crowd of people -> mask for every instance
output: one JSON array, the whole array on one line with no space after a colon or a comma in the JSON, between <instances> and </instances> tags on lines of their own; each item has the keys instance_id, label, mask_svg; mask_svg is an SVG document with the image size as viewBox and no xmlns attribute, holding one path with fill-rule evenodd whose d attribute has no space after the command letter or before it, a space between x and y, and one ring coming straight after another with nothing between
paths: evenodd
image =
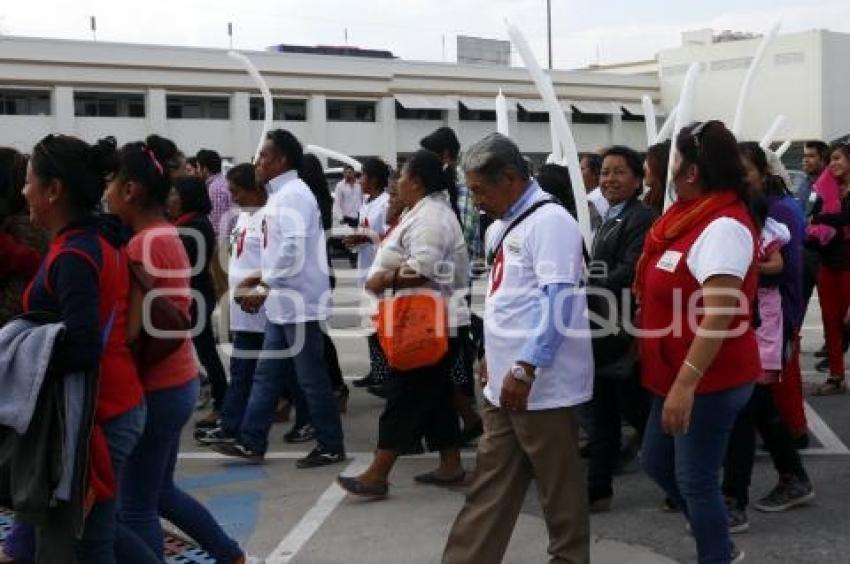
<instances>
[{"instance_id":1,"label":"crowd of people","mask_svg":"<svg viewBox=\"0 0 850 564\"><path fill-rule=\"evenodd\" d=\"M798 450L808 445L800 364L800 333L814 288L818 288L825 338L818 369L828 374L814 394L844 394L850 300L850 144L805 143L802 183L796 187L778 157L755 143L741 142L719 120L692 124L644 154L619 144L581 156L581 172L592 223L592 245L585 245L568 169L555 163L535 170L512 139L493 133L464 149L447 126L427 136L397 171L378 157L346 169L332 194L321 161L286 130L269 131L256 161L225 168L220 154L204 148L188 160L174 143L156 135L120 146L110 137L91 144L68 135L47 135L26 155L0 148L0 387L0 503L16 510L17 520L0 553L0 562L164 562L162 518L222 563L247 563L247 556L204 506L180 488L174 478L181 437L208 388L212 406L193 421L195 441L228 457L262 463L273 423L295 417L286 442L316 444L295 466L310 470L346 460L343 420L349 396L328 324L337 276L353 268L363 296L370 371L353 384L385 400L374 458L361 474L337 478L349 495L383 500L397 459L426 449L439 453L437 467L414 480L435 487L467 485L468 497L448 536L443 563L501 562L530 482L536 483L549 537L551 562L589 562L589 514L612 508L618 468L637 451L667 510L681 512L692 532L700 563L740 562L744 557L729 535L745 531L758 434L778 474L776 486L752 505L761 512L779 512L811 501L816 493ZM461 449L478 439L475 467L463 468ZM231 343L228 370L222 361L222 343ZM473 291L477 279L486 283L483 297ZM665 210L669 184L676 193ZM33 355L50 360L33 367Z\"/></svg>"}]
</instances>

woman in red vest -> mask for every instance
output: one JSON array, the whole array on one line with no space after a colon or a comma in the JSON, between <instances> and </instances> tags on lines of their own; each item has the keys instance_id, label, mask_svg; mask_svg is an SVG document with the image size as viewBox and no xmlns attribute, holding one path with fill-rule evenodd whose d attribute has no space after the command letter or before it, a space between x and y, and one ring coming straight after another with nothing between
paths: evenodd
<instances>
[{"instance_id":1,"label":"woman in red vest","mask_svg":"<svg viewBox=\"0 0 850 564\"><path fill-rule=\"evenodd\" d=\"M755 260L756 228L748 210L743 168L734 135L719 121L709 121L683 129L677 137L673 172L678 201L650 229L637 270L635 290L639 303L639 339L643 383L653 396L653 403L645 434L642 452L644 469L684 511L696 539L699 563L741 562L744 555L730 543L727 512L718 481L732 427L740 410L747 404L761 369L757 344L751 318L757 283Z\"/></svg>"}]
</instances>

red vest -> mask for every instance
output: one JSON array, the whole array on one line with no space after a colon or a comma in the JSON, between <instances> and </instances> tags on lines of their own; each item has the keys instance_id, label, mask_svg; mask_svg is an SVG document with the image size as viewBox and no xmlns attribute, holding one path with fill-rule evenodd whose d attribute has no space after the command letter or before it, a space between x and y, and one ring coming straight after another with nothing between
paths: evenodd
<instances>
[{"instance_id":1,"label":"red vest","mask_svg":"<svg viewBox=\"0 0 850 564\"><path fill-rule=\"evenodd\" d=\"M697 224L663 251L646 257L646 272L642 294L639 326L642 331L657 331L656 335L641 335L639 345L643 385L654 394L665 397L675 380L695 337L695 331L702 319L697 310L702 307L702 299L694 299L702 287L688 269L687 255L699 236L713 220L722 217L735 219L749 228L753 235L754 242L758 241L756 230L745 206L740 202L719 211ZM697 390L697 395L721 391L754 382L761 372L759 352L752 321L752 310L757 290L757 267L754 253L752 264L743 282L742 291L746 303L741 304L742 313L734 318L729 329L735 334L725 339L713 363L706 368Z\"/></svg>"}]
</instances>

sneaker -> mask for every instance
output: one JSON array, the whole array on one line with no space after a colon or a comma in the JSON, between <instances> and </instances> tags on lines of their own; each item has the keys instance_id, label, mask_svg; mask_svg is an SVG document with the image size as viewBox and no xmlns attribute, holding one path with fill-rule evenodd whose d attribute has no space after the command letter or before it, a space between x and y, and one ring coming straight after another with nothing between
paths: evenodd
<instances>
[{"instance_id":1,"label":"sneaker","mask_svg":"<svg viewBox=\"0 0 850 564\"><path fill-rule=\"evenodd\" d=\"M734 499L727 498L727 507L729 530L729 534L739 534L748 531L750 527L750 525L745 507L740 507Z\"/></svg>"},{"instance_id":2,"label":"sneaker","mask_svg":"<svg viewBox=\"0 0 850 564\"><path fill-rule=\"evenodd\" d=\"M284 435L284 442L291 444L296 444L310 442L315 439L315 430L311 424L306 424L299 427L295 427Z\"/></svg>"},{"instance_id":3,"label":"sneaker","mask_svg":"<svg viewBox=\"0 0 850 564\"><path fill-rule=\"evenodd\" d=\"M810 482L799 478L795 476L782 476L777 485L769 494L754 504L755 509L764 512L781 512L796 506L807 503L815 498L815 492Z\"/></svg>"},{"instance_id":4,"label":"sneaker","mask_svg":"<svg viewBox=\"0 0 850 564\"><path fill-rule=\"evenodd\" d=\"M253 464L260 464L264 462L264 454L254 450L242 444L237 441L237 442L212 445L213 450L223 455L237 458L241 458Z\"/></svg>"},{"instance_id":5,"label":"sneaker","mask_svg":"<svg viewBox=\"0 0 850 564\"><path fill-rule=\"evenodd\" d=\"M743 550L742 550L733 543L731 547L731 564L739 564L745 560L745 554Z\"/></svg>"},{"instance_id":6,"label":"sneaker","mask_svg":"<svg viewBox=\"0 0 850 564\"><path fill-rule=\"evenodd\" d=\"M815 370L819 372L824 373L829 371L829 358L824 358L817 362L814 366Z\"/></svg>"},{"instance_id":7,"label":"sneaker","mask_svg":"<svg viewBox=\"0 0 850 564\"><path fill-rule=\"evenodd\" d=\"M296 467L300 469L308 469L336 464L346 460L346 456L344 452L332 452L324 450L322 447L318 446L305 457L296 462Z\"/></svg>"},{"instance_id":8,"label":"sneaker","mask_svg":"<svg viewBox=\"0 0 850 564\"><path fill-rule=\"evenodd\" d=\"M224 431L220 426L206 431L198 430L196 432L195 438L198 443L205 446L210 446L220 444L231 444L236 442L236 437L230 435Z\"/></svg>"},{"instance_id":9,"label":"sneaker","mask_svg":"<svg viewBox=\"0 0 850 564\"><path fill-rule=\"evenodd\" d=\"M828 355L826 345L822 345L824 346L813 354L814 357L820 359L827 358Z\"/></svg>"},{"instance_id":10,"label":"sneaker","mask_svg":"<svg viewBox=\"0 0 850 564\"><path fill-rule=\"evenodd\" d=\"M195 421L194 426L195 429L207 429L207 430L215 428L220 425L220 414L216 411L211 411L208 415L202 418Z\"/></svg>"}]
</instances>

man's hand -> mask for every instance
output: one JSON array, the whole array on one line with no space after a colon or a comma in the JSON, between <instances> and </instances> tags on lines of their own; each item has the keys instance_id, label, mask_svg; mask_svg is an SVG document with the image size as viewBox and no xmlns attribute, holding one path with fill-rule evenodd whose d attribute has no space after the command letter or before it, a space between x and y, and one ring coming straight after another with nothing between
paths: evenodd
<instances>
[{"instance_id":1,"label":"man's hand","mask_svg":"<svg viewBox=\"0 0 850 564\"><path fill-rule=\"evenodd\" d=\"M521 412L526 410L532 384L515 378L509 370L503 381L500 398L500 406L505 410ZM533 380L534 374L534 368L528 365L522 364L528 378Z\"/></svg>"},{"instance_id":2,"label":"man's hand","mask_svg":"<svg viewBox=\"0 0 850 564\"><path fill-rule=\"evenodd\" d=\"M384 291L392 286L394 274L394 271L386 271L382 272L378 272L368 279L365 285L365 289L371 293L377 295L381 295Z\"/></svg>"},{"instance_id":3,"label":"man's hand","mask_svg":"<svg viewBox=\"0 0 850 564\"><path fill-rule=\"evenodd\" d=\"M486 357L480 360L477 370L478 381L482 388L486 386L489 380L487 366Z\"/></svg>"},{"instance_id":4,"label":"man's hand","mask_svg":"<svg viewBox=\"0 0 850 564\"><path fill-rule=\"evenodd\" d=\"M373 243L373 239L367 234L352 234L354 235L349 235L342 238L342 242L347 248L351 249L360 245L364 244Z\"/></svg>"},{"instance_id":5,"label":"man's hand","mask_svg":"<svg viewBox=\"0 0 850 564\"><path fill-rule=\"evenodd\" d=\"M246 313L254 314L258 313L268 296L268 287L262 284L260 277L250 277L242 281L237 287L235 291L235 300Z\"/></svg>"}]
</instances>

